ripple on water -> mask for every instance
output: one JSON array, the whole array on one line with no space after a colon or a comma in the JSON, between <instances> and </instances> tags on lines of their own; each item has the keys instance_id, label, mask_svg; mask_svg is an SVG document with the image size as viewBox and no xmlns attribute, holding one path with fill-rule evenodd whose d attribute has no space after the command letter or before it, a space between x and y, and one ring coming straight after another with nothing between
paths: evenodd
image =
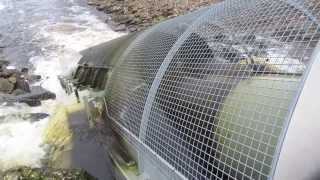
<instances>
[{"instance_id":1,"label":"ripple on water","mask_svg":"<svg viewBox=\"0 0 320 180\"><path fill-rule=\"evenodd\" d=\"M48 32L53 32L65 34L74 34L72 33L84 31L87 29L85 28L74 24L68 23L57 23L57 24L47 27L46 30Z\"/></svg>"}]
</instances>

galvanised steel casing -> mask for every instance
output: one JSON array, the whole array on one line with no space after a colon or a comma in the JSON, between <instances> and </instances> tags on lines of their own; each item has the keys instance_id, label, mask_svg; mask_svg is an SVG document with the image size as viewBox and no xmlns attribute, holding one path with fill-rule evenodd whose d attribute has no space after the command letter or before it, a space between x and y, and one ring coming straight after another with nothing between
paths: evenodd
<instances>
[{"instance_id":1,"label":"galvanised steel casing","mask_svg":"<svg viewBox=\"0 0 320 180\"><path fill-rule=\"evenodd\" d=\"M320 158L318 140L320 135L317 110L320 109L319 86L320 47L319 43L320 33L320 2L315 0L228 0L221 3L160 23L139 34L129 41L115 58L109 51L115 48L107 48L101 61L108 63L108 58L115 64L108 76L105 99L107 115L113 129L125 142L126 146L139 164L140 179L319 179ZM100 62L99 58L92 62ZM104 51L99 51L103 55Z\"/></svg>"}]
</instances>

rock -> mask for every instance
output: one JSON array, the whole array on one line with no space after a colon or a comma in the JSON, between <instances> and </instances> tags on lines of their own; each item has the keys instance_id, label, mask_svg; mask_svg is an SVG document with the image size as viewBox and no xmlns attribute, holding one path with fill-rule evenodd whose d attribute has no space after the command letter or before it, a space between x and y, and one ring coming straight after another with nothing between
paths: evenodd
<instances>
[{"instance_id":1,"label":"rock","mask_svg":"<svg viewBox=\"0 0 320 180\"><path fill-rule=\"evenodd\" d=\"M128 15L119 15L121 16L117 16L113 17L113 21L117 22L121 24L125 24L130 23L133 19L135 17Z\"/></svg>"},{"instance_id":2,"label":"rock","mask_svg":"<svg viewBox=\"0 0 320 180\"><path fill-rule=\"evenodd\" d=\"M40 101L44 100L55 99L56 97L57 96L53 93L49 91L48 91L40 86L36 86L31 88L30 93L19 96L17 97L23 102L28 102L28 100L40 100Z\"/></svg>"},{"instance_id":3,"label":"rock","mask_svg":"<svg viewBox=\"0 0 320 180\"><path fill-rule=\"evenodd\" d=\"M103 11L106 7L106 6L102 4L100 5L95 8L99 11Z\"/></svg>"},{"instance_id":4,"label":"rock","mask_svg":"<svg viewBox=\"0 0 320 180\"><path fill-rule=\"evenodd\" d=\"M125 25L123 24L120 25L114 28L114 31L118 32L121 31L126 31L127 29Z\"/></svg>"},{"instance_id":5,"label":"rock","mask_svg":"<svg viewBox=\"0 0 320 180\"><path fill-rule=\"evenodd\" d=\"M41 75L29 75L27 78L30 83L36 82L41 80L42 79Z\"/></svg>"},{"instance_id":6,"label":"rock","mask_svg":"<svg viewBox=\"0 0 320 180\"><path fill-rule=\"evenodd\" d=\"M130 27L129 30L130 32L134 32L138 30L137 29L136 27Z\"/></svg>"},{"instance_id":7,"label":"rock","mask_svg":"<svg viewBox=\"0 0 320 180\"><path fill-rule=\"evenodd\" d=\"M22 114L24 113L20 114L19 113L17 114L9 114L2 116L0 116L0 122L4 121L5 122L10 120L21 119L22 119L26 121L32 122L36 122L40 120L48 117L49 115L50 114L42 113L30 113Z\"/></svg>"},{"instance_id":8,"label":"rock","mask_svg":"<svg viewBox=\"0 0 320 180\"><path fill-rule=\"evenodd\" d=\"M8 78L8 81L13 84L15 85L17 81L17 78L13 76L12 76Z\"/></svg>"},{"instance_id":9,"label":"rock","mask_svg":"<svg viewBox=\"0 0 320 180\"><path fill-rule=\"evenodd\" d=\"M0 77L9 78L11 76L19 77L21 73L18 71L14 69L5 69L5 68L4 66L0 72Z\"/></svg>"},{"instance_id":10,"label":"rock","mask_svg":"<svg viewBox=\"0 0 320 180\"><path fill-rule=\"evenodd\" d=\"M9 62L5 60L1 60L1 55L0 57L0 77L2 77L1 74L4 72L2 71L6 71L6 69L9 64Z\"/></svg>"},{"instance_id":11,"label":"rock","mask_svg":"<svg viewBox=\"0 0 320 180\"><path fill-rule=\"evenodd\" d=\"M10 94L14 89L14 84L9 81L9 80L4 78L0 78L0 91L1 93Z\"/></svg>"},{"instance_id":12,"label":"rock","mask_svg":"<svg viewBox=\"0 0 320 180\"><path fill-rule=\"evenodd\" d=\"M95 6L99 5L99 2L95 1L88 1L87 4L91 6Z\"/></svg>"},{"instance_id":13,"label":"rock","mask_svg":"<svg viewBox=\"0 0 320 180\"><path fill-rule=\"evenodd\" d=\"M83 180L96 180L96 178L92 176L88 173L85 171L81 169L63 169L43 168L36 168L24 167L21 167L12 169L9 170L4 172L3 175L3 180L24 180L22 179L28 180L32 180L53 179L60 180L58 179Z\"/></svg>"},{"instance_id":14,"label":"rock","mask_svg":"<svg viewBox=\"0 0 320 180\"><path fill-rule=\"evenodd\" d=\"M11 94L15 96L21 95L24 94L28 93L20 89L15 89Z\"/></svg>"},{"instance_id":15,"label":"rock","mask_svg":"<svg viewBox=\"0 0 320 180\"><path fill-rule=\"evenodd\" d=\"M41 101L37 99L24 99L18 102L21 103L25 103L30 106L33 107L40 106L41 105Z\"/></svg>"},{"instance_id":16,"label":"rock","mask_svg":"<svg viewBox=\"0 0 320 180\"><path fill-rule=\"evenodd\" d=\"M122 7L120 6L116 5L114 6L113 6L109 9L110 13L113 13L118 12L122 10Z\"/></svg>"},{"instance_id":17,"label":"rock","mask_svg":"<svg viewBox=\"0 0 320 180\"><path fill-rule=\"evenodd\" d=\"M0 70L5 69L5 67L7 67L9 65L9 61L4 60L0 60Z\"/></svg>"},{"instance_id":18,"label":"rock","mask_svg":"<svg viewBox=\"0 0 320 180\"><path fill-rule=\"evenodd\" d=\"M49 117L49 114L45 113L29 113L31 114L26 114L22 117L25 121L26 120L33 122L38 121L45 118Z\"/></svg>"},{"instance_id":19,"label":"rock","mask_svg":"<svg viewBox=\"0 0 320 180\"><path fill-rule=\"evenodd\" d=\"M20 89L24 91L29 93L31 92L30 87L28 83L25 79L19 78L18 80L17 78L16 85L16 89Z\"/></svg>"},{"instance_id":20,"label":"rock","mask_svg":"<svg viewBox=\"0 0 320 180\"><path fill-rule=\"evenodd\" d=\"M21 92L23 91L18 90L14 93L16 93L19 95L11 94L3 94L5 93L0 94L0 102L4 102L15 103L13 102L25 103L29 105L30 106L37 106L41 105L41 101L43 100L54 99L56 98L56 95L54 93L50 92L39 86L35 86L37 87L32 87L30 92L28 93L20 94L19 91Z\"/></svg>"},{"instance_id":21,"label":"rock","mask_svg":"<svg viewBox=\"0 0 320 180\"><path fill-rule=\"evenodd\" d=\"M28 68L22 68L21 71L21 73L26 74L28 74L29 70Z\"/></svg>"}]
</instances>

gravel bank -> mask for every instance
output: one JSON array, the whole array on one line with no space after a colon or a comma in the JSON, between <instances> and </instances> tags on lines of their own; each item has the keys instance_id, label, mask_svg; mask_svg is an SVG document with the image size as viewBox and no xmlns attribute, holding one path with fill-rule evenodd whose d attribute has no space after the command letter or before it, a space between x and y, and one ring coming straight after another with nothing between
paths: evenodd
<instances>
[{"instance_id":1,"label":"gravel bank","mask_svg":"<svg viewBox=\"0 0 320 180\"><path fill-rule=\"evenodd\" d=\"M195 10L201 7L216 3L222 0L168 0L164 1L156 0L89 0L88 4L96 7L100 11L110 14L110 18L105 21L116 31L125 31L127 30L131 32L138 31L142 30L152 25L162 21L168 19L184 14L187 12Z\"/></svg>"}]
</instances>

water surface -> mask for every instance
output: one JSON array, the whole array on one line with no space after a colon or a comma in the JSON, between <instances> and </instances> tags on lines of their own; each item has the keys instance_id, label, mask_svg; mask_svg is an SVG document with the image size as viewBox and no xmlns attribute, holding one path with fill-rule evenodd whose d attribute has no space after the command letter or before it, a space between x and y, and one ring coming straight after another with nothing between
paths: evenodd
<instances>
[{"instance_id":1,"label":"water surface","mask_svg":"<svg viewBox=\"0 0 320 180\"><path fill-rule=\"evenodd\" d=\"M53 114L54 110L59 104L68 103L75 99L65 95L58 82L57 75L68 73L76 64L80 57L79 51L91 46L116 38L122 34L113 32L104 22L105 16L97 12L91 7L87 6L85 0L0 0L0 46L5 46L3 53L6 57L16 68L29 67L33 72L41 75L44 79L40 84L44 87L56 93L58 99L54 101L50 100L43 103L42 107L32 108L22 104L17 104L12 107L7 107L4 103L0 104L0 111L1 115L7 115L7 118L0 120L0 170L5 170L17 166L23 165L37 167L41 166L41 160L45 155L46 146L42 142L42 134L45 127L49 120L49 118L34 122L26 121L19 117L20 114L33 112L43 112ZM12 114L16 116L9 116Z\"/></svg>"}]
</instances>

